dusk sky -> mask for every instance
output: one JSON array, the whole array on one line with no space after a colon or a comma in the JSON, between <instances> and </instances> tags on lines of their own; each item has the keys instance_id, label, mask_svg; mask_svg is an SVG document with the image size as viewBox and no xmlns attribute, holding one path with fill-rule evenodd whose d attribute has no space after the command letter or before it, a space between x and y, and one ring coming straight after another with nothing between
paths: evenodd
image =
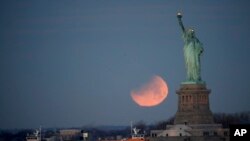
<instances>
[{"instance_id":1,"label":"dusk sky","mask_svg":"<svg viewBox=\"0 0 250 141\"><path fill-rule=\"evenodd\" d=\"M230 113L246 111L250 111L250 0L211 0L207 1L193 0L103 0L96 1L92 0L87 1L81 0L70 1L64 0L57 1L47 0L0 0L0 129L25 128L54 127L61 127L111 125L129 125L131 121L144 121L148 124L168 119L176 114L178 98L175 92L186 76L183 53L183 41L181 37L181 30L177 22L176 13L182 10L184 26L195 29L197 36L204 46L204 53L201 57L201 71L202 78L206 83L208 88L212 90L210 97L210 107L212 112L216 113L221 112ZM161 76L167 83L169 91L167 98L159 105L154 107L139 107L131 98L131 91L140 87L156 75Z\"/></svg>"}]
</instances>

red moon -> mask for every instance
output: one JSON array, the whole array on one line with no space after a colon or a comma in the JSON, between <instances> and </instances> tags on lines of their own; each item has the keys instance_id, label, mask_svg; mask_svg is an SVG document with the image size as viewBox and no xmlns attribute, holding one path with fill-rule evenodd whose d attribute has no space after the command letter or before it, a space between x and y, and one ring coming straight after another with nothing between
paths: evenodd
<instances>
[{"instance_id":1,"label":"red moon","mask_svg":"<svg viewBox=\"0 0 250 141\"><path fill-rule=\"evenodd\" d=\"M146 107L150 107L159 105L160 103L164 101L168 94L168 87L165 81L159 76L154 76L151 80L140 88L141 89L136 90L132 90L131 92L131 96L134 101L135 102L140 106Z\"/></svg>"}]
</instances>

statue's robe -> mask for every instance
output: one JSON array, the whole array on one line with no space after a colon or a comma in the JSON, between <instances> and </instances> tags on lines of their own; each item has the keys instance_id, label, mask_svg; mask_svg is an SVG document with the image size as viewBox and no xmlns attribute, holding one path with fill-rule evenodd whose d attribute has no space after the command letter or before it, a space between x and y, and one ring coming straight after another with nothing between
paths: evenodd
<instances>
[{"instance_id":1,"label":"statue's robe","mask_svg":"<svg viewBox=\"0 0 250 141\"><path fill-rule=\"evenodd\" d=\"M197 82L201 81L200 66L200 56L203 51L202 43L194 36L195 37L190 37L190 35L188 35L188 32L185 32L183 36L185 44L184 45L184 53L185 63L187 71L187 81L193 82Z\"/></svg>"}]
</instances>

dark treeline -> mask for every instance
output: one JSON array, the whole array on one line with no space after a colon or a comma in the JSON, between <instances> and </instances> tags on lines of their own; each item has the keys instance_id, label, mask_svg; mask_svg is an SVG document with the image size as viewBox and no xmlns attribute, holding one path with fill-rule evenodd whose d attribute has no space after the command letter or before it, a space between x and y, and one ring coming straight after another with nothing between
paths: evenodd
<instances>
[{"instance_id":1,"label":"dark treeline","mask_svg":"<svg viewBox=\"0 0 250 141\"><path fill-rule=\"evenodd\" d=\"M229 128L229 125L232 124L250 124L250 112L243 112L239 113L234 113L230 114L222 113L217 113L213 114L214 119L215 123L219 123L223 125L224 128Z\"/></svg>"},{"instance_id":2,"label":"dark treeline","mask_svg":"<svg viewBox=\"0 0 250 141\"><path fill-rule=\"evenodd\" d=\"M222 124L224 128L229 128L230 123L231 124L250 124L250 112L243 112L239 113L217 113L213 114L214 119L215 123ZM118 136L122 136L123 138L127 138L131 135L131 130L130 126L128 126L121 129L107 130L103 129L99 129L94 127L82 128L84 130L88 132L92 135L92 137L96 139L98 138L105 139L114 137ZM162 130L166 129L166 125L169 124L173 124L174 122L174 117L172 117L166 120L160 121L150 125L148 125L143 121L134 122L132 126L138 128L136 129L141 129L141 133L145 133L147 137L148 135L149 137L150 130ZM25 141L26 134L30 134L34 132L34 130L32 129L26 129L24 130L15 131L7 130L0 130L0 141ZM48 130L43 134L54 134L58 133L59 129L55 130Z\"/></svg>"},{"instance_id":3,"label":"dark treeline","mask_svg":"<svg viewBox=\"0 0 250 141\"><path fill-rule=\"evenodd\" d=\"M25 139L28 133L29 134L33 133L33 130L29 129L23 129L25 130L16 131L4 130L0 131L0 141L25 141Z\"/></svg>"}]
</instances>

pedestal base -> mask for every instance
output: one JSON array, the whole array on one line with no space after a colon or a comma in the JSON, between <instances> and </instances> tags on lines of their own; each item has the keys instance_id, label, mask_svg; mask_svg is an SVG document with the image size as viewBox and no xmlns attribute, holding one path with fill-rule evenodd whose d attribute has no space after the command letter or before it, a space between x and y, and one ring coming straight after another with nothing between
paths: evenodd
<instances>
[{"instance_id":1,"label":"pedestal base","mask_svg":"<svg viewBox=\"0 0 250 141\"><path fill-rule=\"evenodd\" d=\"M214 124L212 112L210 111L209 104L209 93L212 92L208 89L207 89L205 84L181 84L181 88L175 92L178 94L178 110L175 116L175 119L174 124Z\"/></svg>"}]
</instances>

